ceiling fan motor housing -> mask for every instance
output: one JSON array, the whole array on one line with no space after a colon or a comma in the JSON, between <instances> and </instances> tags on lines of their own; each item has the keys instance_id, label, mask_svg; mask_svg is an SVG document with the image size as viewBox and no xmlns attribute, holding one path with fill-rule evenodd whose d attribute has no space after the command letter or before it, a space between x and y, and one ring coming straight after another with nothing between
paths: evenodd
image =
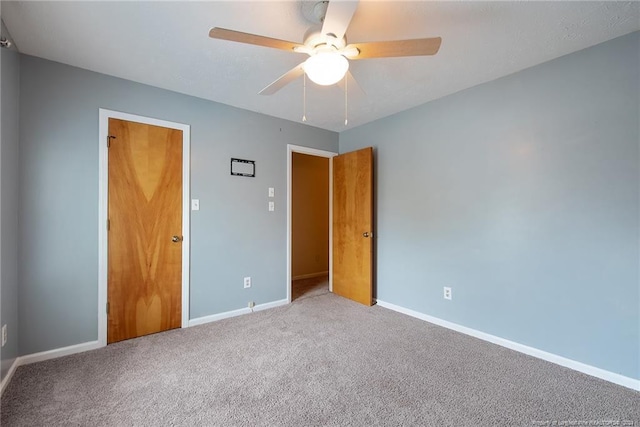
<instances>
[{"instance_id":1,"label":"ceiling fan motor housing","mask_svg":"<svg viewBox=\"0 0 640 427\"><path fill-rule=\"evenodd\" d=\"M346 45L346 36L341 39L337 39L331 35L325 35L321 33L322 27L319 25L314 25L308 29L304 36L304 45L312 49L324 45L332 46L338 49L343 49Z\"/></svg>"}]
</instances>

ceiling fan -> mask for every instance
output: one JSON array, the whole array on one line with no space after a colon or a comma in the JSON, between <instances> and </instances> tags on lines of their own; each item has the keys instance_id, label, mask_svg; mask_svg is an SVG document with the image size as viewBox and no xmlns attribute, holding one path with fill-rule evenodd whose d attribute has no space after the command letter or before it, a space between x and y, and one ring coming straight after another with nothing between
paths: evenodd
<instances>
[{"instance_id":1,"label":"ceiling fan","mask_svg":"<svg viewBox=\"0 0 640 427\"><path fill-rule=\"evenodd\" d=\"M312 12L315 17L322 25L313 26L306 32L303 43L299 43L277 39L215 27L208 32L211 38L226 40L308 54L309 58L284 74L259 92L262 96L273 94L294 80L306 73L310 80L320 85L330 85L338 83L347 75L353 78L348 70L350 60L390 57L423 56L437 54L441 44L441 37L390 41L353 43L347 45L346 32L358 5L358 1L319 1L313 5Z\"/></svg>"}]
</instances>

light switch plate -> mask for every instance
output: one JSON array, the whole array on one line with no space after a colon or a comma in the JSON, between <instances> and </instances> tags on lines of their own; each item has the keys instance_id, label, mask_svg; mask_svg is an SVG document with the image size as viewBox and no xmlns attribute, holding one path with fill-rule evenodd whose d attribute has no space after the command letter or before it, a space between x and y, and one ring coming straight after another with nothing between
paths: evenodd
<instances>
[{"instance_id":1,"label":"light switch plate","mask_svg":"<svg viewBox=\"0 0 640 427\"><path fill-rule=\"evenodd\" d=\"M191 207L192 211L199 211L199 199L192 199L191 202Z\"/></svg>"},{"instance_id":2,"label":"light switch plate","mask_svg":"<svg viewBox=\"0 0 640 427\"><path fill-rule=\"evenodd\" d=\"M274 211L275 209L275 203L271 201L270 201L268 205L268 210L270 211Z\"/></svg>"},{"instance_id":3,"label":"light switch plate","mask_svg":"<svg viewBox=\"0 0 640 427\"><path fill-rule=\"evenodd\" d=\"M275 195L275 191L273 187L270 187L268 190L268 197L273 198Z\"/></svg>"}]
</instances>

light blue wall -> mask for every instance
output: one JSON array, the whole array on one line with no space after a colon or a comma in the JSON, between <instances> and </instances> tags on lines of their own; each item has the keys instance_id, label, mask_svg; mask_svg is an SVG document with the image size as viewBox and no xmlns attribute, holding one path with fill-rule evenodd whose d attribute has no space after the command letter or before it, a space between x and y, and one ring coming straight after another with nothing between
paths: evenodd
<instances>
[{"instance_id":1,"label":"light blue wall","mask_svg":"<svg viewBox=\"0 0 640 427\"><path fill-rule=\"evenodd\" d=\"M1 243L0 254L0 325L7 325L8 331L8 339L6 345L1 350L1 362L0 377L4 377L18 354L18 234L18 153L19 131L19 98L20 66L19 54L4 48L0 48L1 78L1 103L0 107L1 115L0 156L0 237Z\"/></svg>"},{"instance_id":2,"label":"light blue wall","mask_svg":"<svg viewBox=\"0 0 640 427\"><path fill-rule=\"evenodd\" d=\"M379 299L626 376L640 379L639 216L639 120L640 80L639 67L640 33L634 33L339 134L341 153L372 145L377 150L377 295ZM453 287L453 301L443 300L443 286Z\"/></svg>"},{"instance_id":3,"label":"light blue wall","mask_svg":"<svg viewBox=\"0 0 640 427\"><path fill-rule=\"evenodd\" d=\"M19 265L20 283L19 307L20 353L27 354L89 341L97 339L98 229L98 107L172 121L191 125L191 197L200 199L201 210L191 215L191 319L246 307L249 300L261 304L286 298L286 144L296 144L337 152L338 134L131 82L28 56L22 56L21 77L20 238L22 242ZM231 177L230 157L256 160L256 178ZM268 186L276 189L276 212L267 212ZM252 276L252 289L243 289L243 276Z\"/></svg>"}]
</instances>

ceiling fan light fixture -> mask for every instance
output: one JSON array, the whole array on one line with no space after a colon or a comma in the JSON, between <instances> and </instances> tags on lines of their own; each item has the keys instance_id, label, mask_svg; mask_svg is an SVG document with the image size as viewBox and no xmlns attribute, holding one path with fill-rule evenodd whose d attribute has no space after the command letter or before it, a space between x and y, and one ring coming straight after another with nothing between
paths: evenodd
<instances>
[{"instance_id":1,"label":"ceiling fan light fixture","mask_svg":"<svg viewBox=\"0 0 640 427\"><path fill-rule=\"evenodd\" d=\"M344 56L336 52L320 52L306 59L303 66L305 72L310 79L316 84L325 86L332 85L342 80L349 68L349 62Z\"/></svg>"}]
</instances>

